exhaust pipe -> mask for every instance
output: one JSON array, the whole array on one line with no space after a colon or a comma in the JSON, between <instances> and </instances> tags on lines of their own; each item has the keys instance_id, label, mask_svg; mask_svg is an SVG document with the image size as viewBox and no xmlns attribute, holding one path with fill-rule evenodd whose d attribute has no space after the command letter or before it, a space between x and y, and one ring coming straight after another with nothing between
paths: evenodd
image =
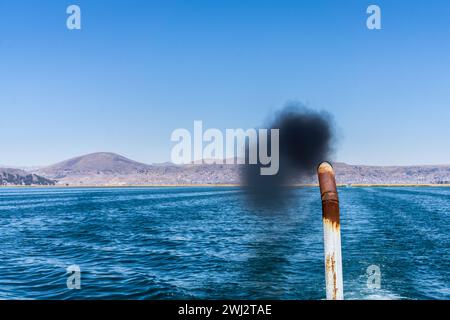
<instances>
[{"instance_id":1,"label":"exhaust pipe","mask_svg":"<svg viewBox=\"0 0 450 320\"><path fill-rule=\"evenodd\" d=\"M326 286L326 300L343 300L343 280L342 265L341 248L340 225L340 221L339 202L334 171L331 165L327 162L322 162L317 169L322 203L322 213L324 236L325 270Z\"/></svg>"}]
</instances>

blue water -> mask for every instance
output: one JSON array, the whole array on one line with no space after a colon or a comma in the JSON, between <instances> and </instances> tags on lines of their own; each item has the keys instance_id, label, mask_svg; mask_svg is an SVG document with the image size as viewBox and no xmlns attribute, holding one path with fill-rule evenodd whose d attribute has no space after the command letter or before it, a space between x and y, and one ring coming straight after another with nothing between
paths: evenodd
<instances>
[{"instance_id":1,"label":"blue water","mask_svg":"<svg viewBox=\"0 0 450 320\"><path fill-rule=\"evenodd\" d=\"M182 298L231 299L323 299L325 294L322 229L320 199L317 188L306 188L295 190L293 205L287 209L271 210L248 208L241 189L231 188L140 188L44 189L0 188L0 299L170 299ZM340 192L345 299L450 299L450 188L342 188ZM81 289L68 289L66 268L74 263L81 268ZM380 288L367 285L367 267L377 265L381 272Z\"/></svg>"}]
</instances>

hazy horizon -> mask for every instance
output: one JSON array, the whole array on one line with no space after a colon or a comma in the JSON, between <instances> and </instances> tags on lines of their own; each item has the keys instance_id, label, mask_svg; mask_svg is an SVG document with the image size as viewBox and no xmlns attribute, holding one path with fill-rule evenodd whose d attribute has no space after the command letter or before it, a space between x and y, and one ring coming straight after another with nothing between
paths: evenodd
<instances>
[{"instance_id":1,"label":"hazy horizon","mask_svg":"<svg viewBox=\"0 0 450 320\"><path fill-rule=\"evenodd\" d=\"M130 160L150 165L155 164L171 163L171 161L155 162L147 162L136 159L123 154L111 151L98 151L100 152L95 152L84 154L79 155L63 159L52 163L42 164L22 165L18 165L20 166L15 165L0 163L0 168L22 169L31 168L40 168L49 166L75 158L100 153L115 154L129 159ZM420 164L389 165L389 164L384 165L370 164L354 163L343 161L331 161L337 163L344 163L349 165L360 166L387 166L385 167L394 166L449 166L450 163ZM328 161L325 158L324 161Z\"/></svg>"}]
</instances>

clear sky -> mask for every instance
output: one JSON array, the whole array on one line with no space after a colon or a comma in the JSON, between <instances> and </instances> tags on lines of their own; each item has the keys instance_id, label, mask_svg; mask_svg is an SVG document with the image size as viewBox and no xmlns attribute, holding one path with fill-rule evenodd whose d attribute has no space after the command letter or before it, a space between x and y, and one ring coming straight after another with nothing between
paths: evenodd
<instances>
[{"instance_id":1,"label":"clear sky","mask_svg":"<svg viewBox=\"0 0 450 320\"><path fill-rule=\"evenodd\" d=\"M321 1L252 0L68 1L44 1L0 0L0 165L46 165L90 152L111 151L145 163L168 161L173 144L170 140L171 131L181 127L192 130L194 120L203 120L205 128L249 128L261 125L270 114L290 100L299 100L314 108L332 113L339 128L339 142L335 160L356 164L450 164L450 1L363 1L359 0ZM66 7L74 3L81 7L82 30L67 30L66 25ZM369 4L378 4L382 11L382 30L368 30L366 9Z\"/></svg>"}]
</instances>

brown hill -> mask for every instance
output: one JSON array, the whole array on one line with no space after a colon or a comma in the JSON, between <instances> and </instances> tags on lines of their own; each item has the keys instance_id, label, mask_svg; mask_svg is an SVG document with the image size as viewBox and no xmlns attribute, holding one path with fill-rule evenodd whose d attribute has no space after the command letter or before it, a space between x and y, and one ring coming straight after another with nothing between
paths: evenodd
<instances>
[{"instance_id":1,"label":"brown hill","mask_svg":"<svg viewBox=\"0 0 450 320\"><path fill-rule=\"evenodd\" d=\"M102 174L107 175L123 175L134 174L147 171L151 168L151 166L131 160L118 154L105 152L99 152L77 157L57 163L53 165L38 169L36 173L56 179L60 179L73 176L98 175Z\"/></svg>"}]
</instances>

